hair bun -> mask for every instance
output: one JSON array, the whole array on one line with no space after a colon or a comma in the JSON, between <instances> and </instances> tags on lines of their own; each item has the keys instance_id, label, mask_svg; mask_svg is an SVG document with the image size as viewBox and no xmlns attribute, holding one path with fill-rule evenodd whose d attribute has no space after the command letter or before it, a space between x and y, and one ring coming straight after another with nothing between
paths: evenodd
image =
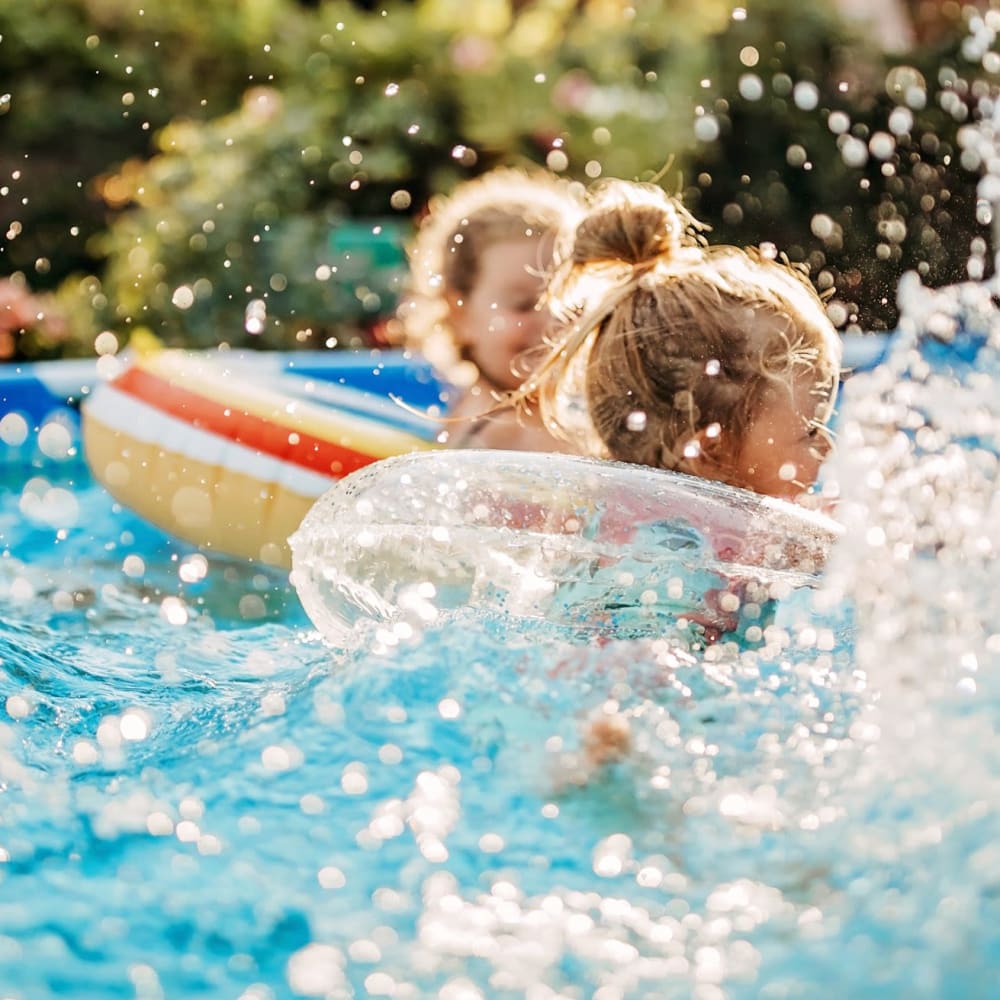
<instances>
[{"instance_id":1,"label":"hair bun","mask_svg":"<svg viewBox=\"0 0 1000 1000\"><path fill-rule=\"evenodd\" d=\"M575 265L624 263L633 266L673 259L683 245L692 242L696 223L682 206L655 185L610 181L601 185L592 193L590 208L576 229L570 258Z\"/></svg>"}]
</instances>

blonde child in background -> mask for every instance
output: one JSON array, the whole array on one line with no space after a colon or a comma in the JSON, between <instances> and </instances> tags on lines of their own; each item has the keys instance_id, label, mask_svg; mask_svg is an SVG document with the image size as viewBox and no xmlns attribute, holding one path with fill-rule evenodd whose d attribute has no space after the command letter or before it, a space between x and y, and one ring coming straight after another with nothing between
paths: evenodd
<instances>
[{"instance_id":1,"label":"blonde child in background","mask_svg":"<svg viewBox=\"0 0 1000 1000\"><path fill-rule=\"evenodd\" d=\"M546 292L549 306L562 320L564 330L515 398L538 398L544 422L582 453L691 474L778 498L801 500L814 483L830 445L828 429L840 373L841 343L820 298L802 270L754 250L705 246L697 224L675 200L653 185L611 180L594 189L580 224L567 228L557 251L559 263Z\"/></svg>"},{"instance_id":2,"label":"blonde child in background","mask_svg":"<svg viewBox=\"0 0 1000 1000\"><path fill-rule=\"evenodd\" d=\"M433 198L410 251L411 289L398 314L405 346L424 355L456 387L457 397L449 408L446 426L449 446L542 451L568 451L568 442L553 437L545 428L530 396L521 395L519 408L498 406L498 402L522 384L551 324L551 315L540 303L557 231L565 224L573 224L581 209L581 188L547 174L502 167L458 186L450 196Z\"/></svg>"}]
</instances>

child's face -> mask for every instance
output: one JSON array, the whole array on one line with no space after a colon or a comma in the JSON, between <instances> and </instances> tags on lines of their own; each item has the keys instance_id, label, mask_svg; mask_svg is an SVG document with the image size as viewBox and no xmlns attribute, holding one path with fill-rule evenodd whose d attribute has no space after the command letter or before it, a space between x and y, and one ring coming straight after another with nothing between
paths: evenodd
<instances>
[{"instance_id":1,"label":"child's face","mask_svg":"<svg viewBox=\"0 0 1000 1000\"><path fill-rule=\"evenodd\" d=\"M458 345L478 368L483 378L501 391L517 389L524 378L511 372L511 363L521 353L540 344L550 319L549 312L536 308L545 283L539 273L547 268L551 258L549 240L520 238L501 241L488 246L481 252L476 283L465 297L449 297L452 324Z\"/></svg>"},{"instance_id":2,"label":"child's face","mask_svg":"<svg viewBox=\"0 0 1000 1000\"><path fill-rule=\"evenodd\" d=\"M762 494L785 499L796 499L815 483L821 465L831 448L827 429L822 422L826 415L829 396L817 386L813 378L801 376L794 383L790 392L779 386L766 390L753 421L743 437L736 462L738 485Z\"/></svg>"}]
</instances>

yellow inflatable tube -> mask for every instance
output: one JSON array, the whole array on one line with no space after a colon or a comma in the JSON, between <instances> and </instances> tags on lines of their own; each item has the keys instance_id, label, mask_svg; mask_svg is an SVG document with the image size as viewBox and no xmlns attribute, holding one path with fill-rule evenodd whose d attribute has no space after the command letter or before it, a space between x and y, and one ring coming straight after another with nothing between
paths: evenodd
<instances>
[{"instance_id":1,"label":"yellow inflatable tube","mask_svg":"<svg viewBox=\"0 0 1000 1000\"><path fill-rule=\"evenodd\" d=\"M93 475L116 499L170 534L218 553L284 567L291 565L287 541L316 499L338 479L378 459L435 447L436 427L429 421L417 421L392 401L328 382L313 381L284 373L261 374L238 360L227 361L225 355L162 351L138 359L114 379L97 387L82 407L82 436L85 455Z\"/></svg>"}]
</instances>

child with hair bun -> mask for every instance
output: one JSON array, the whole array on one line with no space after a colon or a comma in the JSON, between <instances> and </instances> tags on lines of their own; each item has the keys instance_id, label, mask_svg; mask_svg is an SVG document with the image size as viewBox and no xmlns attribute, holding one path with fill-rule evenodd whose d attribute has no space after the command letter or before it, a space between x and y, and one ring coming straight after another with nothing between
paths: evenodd
<instances>
[{"instance_id":1,"label":"child with hair bun","mask_svg":"<svg viewBox=\"0 0 1000 1000\"><path fill-rule=\"evenodd\" d=\"M778 498L800 501L814 482L831 443L827 432L840 372L841 344L821 300L801 270L754 250L706 246L698 223L673 199L655 186L611 180L592 190L583 220L565 231L556 252L557 265L548 287L547 302L563 323L561 335L520 392L538 398L545 425L572 442L581 453L691 474ZM585 783L598 771L631 755L633 747L628 713L600 711L586 723L573 783ZM723 625L702 632L702 645L733 632Z\"/></svg>"},{"instance_id":2,"label":"child with hair bun","mask_svg":"<svg viewBox=\"0 0 1000 1000\"><path fill-rule=\"evenodd\" d=\"M517 396L537 397L545 425L583 453L692 474L779 498L800 499L812 486L831 443L827 432L840 372L841 342L816 291L801 270L751 249L706 246L698 225L675 200L653 185L610 180L594 189L580 224L567 227L556 252L559 263L548 285L547 304L563 322L563 332Z\"/></svg>"},{"instance_id":3,"label":"child with hair bun","mask_svg":"<svg viewBox=\"0 0 1000 1000\"><path fill-rule=\"evenodd\" d=\"M583 206L579 186L545 173L499 168L458 186L451 195L433 198L410 251L411 289L398 314L406 346L424 355L457 389L457 400L449 409L446 425L450 446L546 451L567 451L567 441L552 437L542 424L537 408L524 394L517 410L497 403L522 384L550 326L552 316L540 303L557 231L565 224L574 222Z\"/></svg>"}]
</instances>

